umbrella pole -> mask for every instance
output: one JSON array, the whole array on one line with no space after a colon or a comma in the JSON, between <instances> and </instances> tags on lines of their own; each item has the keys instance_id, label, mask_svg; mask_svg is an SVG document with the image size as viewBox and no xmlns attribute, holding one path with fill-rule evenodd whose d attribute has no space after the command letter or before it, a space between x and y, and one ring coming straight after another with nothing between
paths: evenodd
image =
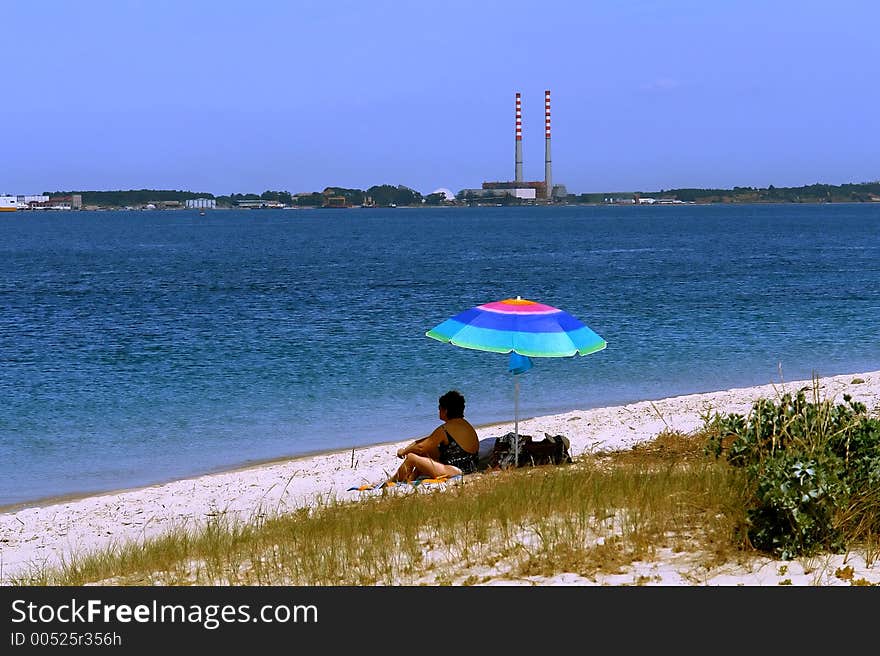
<instances>
[{"instance_id":1,"label":"umbrella pole","mask_svg":"<svg viewBox=\"0 0 880 656\"><path fill-rule=\"evenodd\" d=\"M518 408L519 386L519 374L514 374L515 386L515 432L514 455L514 467L518 467Z\"/></svg>"}]
</instances>

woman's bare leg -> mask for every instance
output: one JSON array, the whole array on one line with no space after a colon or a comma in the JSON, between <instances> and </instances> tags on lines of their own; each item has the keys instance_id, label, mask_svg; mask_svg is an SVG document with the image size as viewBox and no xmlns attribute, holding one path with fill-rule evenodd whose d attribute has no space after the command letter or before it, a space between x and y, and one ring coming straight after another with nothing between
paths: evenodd
<instances>
[{"instance_id":1,"label":"woman's bare leg","mask_svg":"<svg viewBox=\"0 0 880 656\"><path fill-rule=\"evenodd\" d=\"M412 453L408 453L405 457L403 462L390 480L397 482L412 482L420 476L427 476L432 478L436 478L444 476L450 477L458 475L462 473L459 468L453 466L440 463L430 458Z\"/></svg>"}]
</instances>

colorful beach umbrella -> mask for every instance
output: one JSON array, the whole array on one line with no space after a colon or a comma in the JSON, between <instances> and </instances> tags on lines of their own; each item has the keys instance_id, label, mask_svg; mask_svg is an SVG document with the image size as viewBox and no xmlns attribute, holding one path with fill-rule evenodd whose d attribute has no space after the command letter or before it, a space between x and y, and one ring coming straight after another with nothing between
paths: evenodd
<instances>
[{"instance_id":1,"label":"colorful beach umbrella","mask_svg":"<svg viewBox=\"0 0 880 656\"><path fill-rule=\"evenodd\" d=\"M464 348L505 354L509 353L508 370L514 374L515 404L515 459L518 459L518 417L519 375L531 368L533 357L570 357L598 352L606 347L606 341L578 319L563 310L519 297L479 305L464 311L440 323L426 333L427 337Z\"/></svg>"}]
</instances>

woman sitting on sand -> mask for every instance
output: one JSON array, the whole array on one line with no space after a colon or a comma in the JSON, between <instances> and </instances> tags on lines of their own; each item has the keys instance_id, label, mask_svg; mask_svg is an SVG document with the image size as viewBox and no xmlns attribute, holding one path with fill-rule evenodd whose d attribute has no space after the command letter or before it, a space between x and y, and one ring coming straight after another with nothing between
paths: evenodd
<instances>
[{"instance_id":1,"label":"woman sitting on sand","mask_svg":"<svg viewBox=\"0 0 880 656\"><path fill-rule=\"evenodd\" d=\"M410 482L424 476L432 478L449 477L476 472L479 447L479 439L474 428L464 417L465 399L458 391L452 390L439 397L439 417L444 423L436 428L430 435L415 441L397 451L397 456L404 461L390 480L394 482Z\"/></svg>"}]
</instances>

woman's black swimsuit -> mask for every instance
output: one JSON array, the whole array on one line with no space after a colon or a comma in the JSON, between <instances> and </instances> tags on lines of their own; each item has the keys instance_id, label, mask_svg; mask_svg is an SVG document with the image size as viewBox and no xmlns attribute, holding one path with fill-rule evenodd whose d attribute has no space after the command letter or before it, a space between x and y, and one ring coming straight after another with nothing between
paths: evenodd
<instances>
[{"instance_id":1,"label":"woman's black swimsuit","mask_svg":"<svg viewBox=\"0 0 880 656\"><path fill-rule=\"evenodd\" d=\"M440 444L438 448L441 463L457 467L462 470L463 474L474 473L477 469L478 454L465 451L455 440L444 427L448 442L445 444Z\"/></svg>"}]
</instances>

